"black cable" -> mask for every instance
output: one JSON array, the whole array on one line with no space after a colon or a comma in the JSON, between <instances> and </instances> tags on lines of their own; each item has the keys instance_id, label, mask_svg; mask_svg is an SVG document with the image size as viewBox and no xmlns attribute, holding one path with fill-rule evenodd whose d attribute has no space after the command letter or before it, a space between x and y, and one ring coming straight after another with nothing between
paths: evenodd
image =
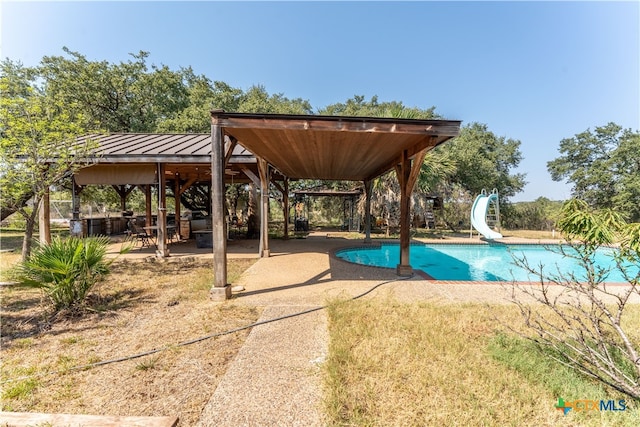
<instances>
[{"instance_id":1,"label":"black cable","mask_svg":"<svg viewBox=\"0 0 640 427\"><path fill-rule=\"evenodd\" d=\"M186 341L173 345L167 345L163 347L132 355L73 367L62 370L48 372L15 378L8 379L4 381L0 382L0 384L42 376L56 374L60 374L73 371L84 370L106 365L116 363L132 360L164 351L174 348L186 346L214 338L231 334L262 325L287 319L326 309L329 305L325 305L270 319L259 321L254 323L229 330L212 334ZM410 279L414 276L412 275L405 278L389 280L375 285L366 291L345 301L354 301L367 295L379 287L391 283Z\"/></svg>"}]
</instances>

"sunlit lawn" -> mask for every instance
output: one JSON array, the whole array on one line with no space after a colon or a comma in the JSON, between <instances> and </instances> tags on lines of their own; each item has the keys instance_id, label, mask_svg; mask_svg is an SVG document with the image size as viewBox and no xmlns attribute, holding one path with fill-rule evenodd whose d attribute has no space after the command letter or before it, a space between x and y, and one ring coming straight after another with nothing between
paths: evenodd
<instances>
[{"instance_id":1,"label":"sunlit lawn","mask_svg":"<svg viewBox=\"0 0 640 427\"><path fill-rule=\"evenodd\" d=\"M527 341L499 332L505 324L520 322L519 314L513 306L447 305L426 303L402 304L389 299L363 301L334 304L330 310L330 349L325 371L326 386L325 405L330 425L382 426L391 425L413 426L444 425L476 426L511 425L515 426L598 425L640 426L640 413L636 402L625 412L598 412L564 415L554 408L559 396L568 399L625 399L630 405L630 399L580 376L545 357ZM632 328L640 327L640 308L632 305L630 314L634 321Z\"/></svg>"}]
</instances>

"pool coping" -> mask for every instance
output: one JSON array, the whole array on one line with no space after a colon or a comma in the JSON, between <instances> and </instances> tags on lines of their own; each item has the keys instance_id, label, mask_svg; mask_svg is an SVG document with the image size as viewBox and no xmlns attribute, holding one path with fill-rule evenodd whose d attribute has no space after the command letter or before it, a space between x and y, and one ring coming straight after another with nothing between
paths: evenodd
<instances>
[{"instance_id":1,"label":"pool coping","mask_svg":"<svg viewBox=\"0 0 640 427\"><path fill-rule=\"evenodd\" d=\"M544 243L538 242L499 242L483 240L479 240L471 242L447 241L414 241L410 241L410 245L420 245L424 246L435 245L477 246L482 245L486 245L490 246L494 244L505 246L540 246L563 245L568 245L571 243L564 240ZM542 286L541 281L517 281L513 280L503 281L478 281L472 280L468 281L444 279L437 279L431 276L427 273L419 269L412 268L413 275L427 281L441 284L466 285L470 284L483 285L498 285L502 286L509 285L525 285L532 286L537 285ZM393 271L395 267L384 267L355 263L341 258L336 254L341 251L353 249L378 249L384 244L399 244L398 240L388 239L377 239L369 243L362 242L358 244L335 248L329 251L329 256L334 259L344 263L351 264L372 269L382 269L386 271ZM603 284L607 286L631 286L631 284L626 282L612 282ZM563 284L555 283L551 283L545 280L545 285L550 286L564 286ZM613 245L604 245L607 247L617 247Z\"/></svg>"}]
</instances>

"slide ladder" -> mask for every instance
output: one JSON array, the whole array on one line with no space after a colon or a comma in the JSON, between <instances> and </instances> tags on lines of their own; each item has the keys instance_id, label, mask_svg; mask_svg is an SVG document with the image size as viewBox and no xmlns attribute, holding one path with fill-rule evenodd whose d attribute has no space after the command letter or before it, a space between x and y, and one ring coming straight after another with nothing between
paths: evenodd
<instances>
[{"instance_id":1,"label":"slide ladder","mask_svg":"<svg viewBox=\"0 0 640 427\"><path fill-rule=\"evenodd\" d=\"M502 234L491 229L487 223L487 218L488 216L497 223L499 220L499 215L498 194L496 189L491 194L487 194L485 190L482 190L481 194L476 197L471 210L471 219L472 231L474 228L487 239L492 240L503 238Z\"/></svg>"}]
</instances>

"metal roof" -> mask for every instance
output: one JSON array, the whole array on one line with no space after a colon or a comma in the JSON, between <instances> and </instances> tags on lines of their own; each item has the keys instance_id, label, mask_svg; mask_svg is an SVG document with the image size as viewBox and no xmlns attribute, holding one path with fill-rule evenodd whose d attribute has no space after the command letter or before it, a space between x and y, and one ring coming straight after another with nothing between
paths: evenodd
<instances>
[{"instance_id":1,"label":"metal roof","mask_svg":"<svg viewBox=\"0 0 640 427\"><path fill-rule=\"evenodd\" d=\"M410 158L423 150L430 149L458 135L461 122L449 120L427 120L363 117L267 114L226 113L222 111L212 111L212 124L221 127L227 141L234 139L237 143L228 164L227 175L241 174L236 179L244 179L243 168L257 173L256 157L263 158L282 174L293 179L317 179L362 181L372 179L399 164L404 151ZM96 163L164 163L168 174L179 174L184 177L195 176L198 181L205 181L211 177L211 134L180 134L114 133L109 135L91 134L78 138L78 145L90 140L97 144L94 159Z\"/></svg>"},{"instance_id":2,"label":"metal roof","mask_svg":"<svg viewBox=\"0 0 640 427\"><path fill-rule=\"evenodd\" d=\"M111 134L88 134L77 138L78 144L88 141L97 145L94 151L98 163L153 163L160 162L183 163L209 163L211 158L211 134L168 134L134 133L115 133ZM255 156L239 144L235 146L230 162L235 163L241 162L256 163Z\"/></svg>"}]
</instances>

